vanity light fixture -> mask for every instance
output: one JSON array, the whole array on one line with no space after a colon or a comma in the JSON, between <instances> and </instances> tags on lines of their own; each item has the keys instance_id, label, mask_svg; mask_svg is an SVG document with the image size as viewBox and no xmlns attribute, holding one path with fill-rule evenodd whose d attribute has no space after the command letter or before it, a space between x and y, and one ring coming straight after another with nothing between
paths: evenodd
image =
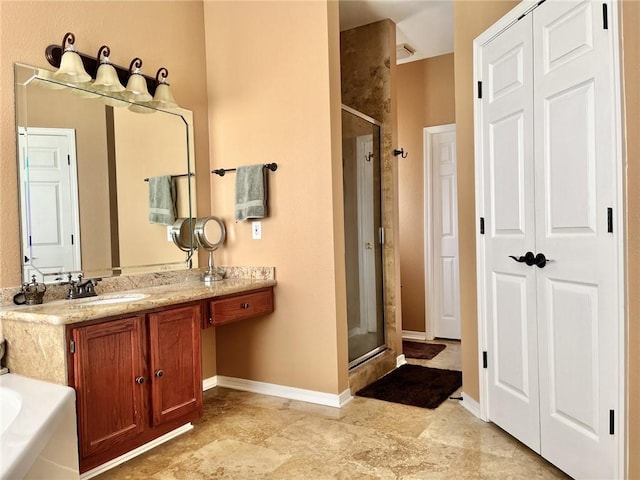
<instances>
[{"instance_id":1,"label":"vanity light fixture","mask_svg":"<svg viewBox=\"0 0 640 480\"><path fill-rule=\"evenodd\" d=\"M168 71L165 67L161 67L157 72L156 77L156 88L155 95L151 104L154 107L170 109L178 107L178 106L173 97L171 92L170 85L166 79L168 75Z\"/></svg>"},{"instance_id":2,"label":"vanity light fixture","mask_svg":"<svg viewBox=\"0 0 640 480\"><path fill-rule=\"evenodd\" d=\"M130 101L143 103L151 101L154 98L149 94L145 77L141 73L142 60L136 57L132 61L129 68L129 73L130 75L128 80L126 89L122 93L124 98Z\"/></svg>"},{"instance_id":3,"label":"vanity light fixture","mask_svg":"<svg viewBox=\"0 0 640 480\"><path fill-rule=\"evenodd\" d=\"M75 37L73 33L69 32L65 34L62 43L62 48L63 52L59 68L54 75L56 79L69 83L77 84L87 82L91 80L91 76L85 70L82 59L75 49L74 45L75 41Z\"/></svg>"},{"instance_id":4,"label":"vanity light fixture","mask_svg":"<svg viewBox=\"0 0 640 480\"><path fill-rule=\"evenodd\" d=\"M121 92L125 90L125 88L120 81L116 70L109 60L110 50L108 46L104 45L100 47L97 55L97 59L99 63L96 73L96 78L92 85L92 88L97 91L106 93Z\"/></svg>"}]
</instances>

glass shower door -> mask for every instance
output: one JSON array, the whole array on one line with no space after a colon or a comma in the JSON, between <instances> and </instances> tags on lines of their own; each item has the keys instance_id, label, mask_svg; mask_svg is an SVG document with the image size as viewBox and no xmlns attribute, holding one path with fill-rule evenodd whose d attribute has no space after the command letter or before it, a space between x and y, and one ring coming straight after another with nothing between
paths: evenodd
<instances>
[{"instance_id":1,"label":"glass shower door","mask_svg":"<svg viewBox=\"0 0 640 480\"><path fill-rule=\"evenodd\" d=\"M355 366L385 349L385 340L383 298L383 273L382 250L383 241L381 207L381 180L380 125L374 120L347 107L343 107L342 116L343 164L347 296L347 310L349 334L349 367Z\"/></svg>"}]
</instances>

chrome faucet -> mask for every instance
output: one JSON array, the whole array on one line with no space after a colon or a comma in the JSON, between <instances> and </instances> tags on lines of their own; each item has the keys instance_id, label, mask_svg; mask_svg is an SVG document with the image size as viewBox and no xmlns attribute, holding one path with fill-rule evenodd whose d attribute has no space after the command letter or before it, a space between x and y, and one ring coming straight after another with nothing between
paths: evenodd
<instances>
[{"instance_id":1,"label":"chrome faucet","mask_svg":"<svg viewBox=\"0 0 640 480\"><path fill-rule=\"evenodd\" d=\"M83 275L79 273L77 281L72 280L72 275L69 273L68 280L69 289L66 299L73 299L89 297L96 296L97 294L95 287L100 280L100 278L83 280Z\"/></svg>"}]
</instances>

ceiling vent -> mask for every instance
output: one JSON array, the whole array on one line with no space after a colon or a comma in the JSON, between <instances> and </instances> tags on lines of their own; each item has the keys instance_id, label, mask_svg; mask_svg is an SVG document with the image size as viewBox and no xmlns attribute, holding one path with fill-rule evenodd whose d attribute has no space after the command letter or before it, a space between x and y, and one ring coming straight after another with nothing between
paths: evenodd
<instances>
[{"instance_id":1,"label":"ceiling vent","mask_svg":"<svg viewBox=\"0 0 640 480\"><path fill-rule=\"evenodd\" d=\"M415 54L415 49L406 43L403 43L396 46L397 61L398 60L406 59L414 54Z\"/></svg>"}]
</instances>

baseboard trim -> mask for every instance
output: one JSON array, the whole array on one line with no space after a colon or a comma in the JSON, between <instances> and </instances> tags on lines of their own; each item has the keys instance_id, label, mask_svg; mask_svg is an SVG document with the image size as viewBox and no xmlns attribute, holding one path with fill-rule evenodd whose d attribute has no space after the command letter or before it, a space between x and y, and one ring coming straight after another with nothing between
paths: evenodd
<instances>
[{"instance_id":1,"label":"baseboard trim","mask_svg":"<svg viewBox=\"0 0 640 480\"><path fill-rule=\"evenodd\" d=\"M396 368L401 366L405 364L407 364L406 358L404 354L400 354L402 355L398 355L396 359Z\"/></svg>"},{"instance_id":2,"label":"baseboard trim","mask_svg":"<svg viewBox=\"0 0 640 480\"><path fill-rule=\"evenodd\" d=\"M203 391L206 391L217 386L218 382L217 375L203 379Z\"/></svg>"},{"instance_id":3,"label":"baseboard trim","mask_svg":"<svg viewBox=\"0 0 640 480\"><path fill-rule=\"evenodd\" d=\"M176 437L193 429L193 425L188 423L135 449L128 452L80 475L80 480L87 480L107 471L149 450Z\"/></svg>"},{"instance_id":4,"label":"baseboard trim","mask_svg":"<svg viewBox=\"0 0 640 480\"><path fill-rule=\"evenodd\" d=\"M402 330L402 339L404 340L415 341L426 341L427 339L426 332L410 331L406 330Z\"/></svg>"},{"instance_id":5,"label":"baseboard trim","mask_svg":"<svg viewBox=\"0 0 640 480\"><path fill-rule=\"evenodd\" d=\"M480 419L480 404L466 393L462 392L462 396L463 400L460 403L464 408L476 417Z\"/></svg>"},{"instance_id":6,"label":"baseboard trim","mask_svg":"<svg viewBox=\"0 0 640 480\"><path fill-rule=\"evenodd\" d=\"M339 394L333 394L279 385L256 381L217 375L217 386L238 390L245 391L295 400L338 408L342 407L351 401L352 397L349 388Z\"/></svg>"}]
</instances>

